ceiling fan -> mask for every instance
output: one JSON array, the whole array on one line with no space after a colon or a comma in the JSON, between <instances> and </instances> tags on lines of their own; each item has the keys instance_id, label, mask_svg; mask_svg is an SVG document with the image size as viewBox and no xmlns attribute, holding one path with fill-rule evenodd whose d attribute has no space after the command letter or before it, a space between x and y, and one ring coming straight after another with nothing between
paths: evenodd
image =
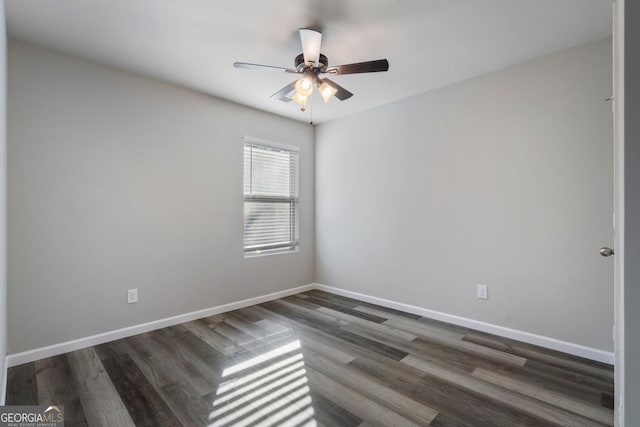
<instances>
[{"instance_id":1,"label":"ceiling fan","mask_svg":"<svg viewBox=\"0 0 640 427\"><path fill-rule=\"evenodd\" d=\"M329 67L327 57L320 52L322 33L313 29L301 28L299 31L303 52L294 59L294 68L289 68L240 62L235 62L233 67L247 69L257 69L301 75L301 77L274 93L270 98L286 102L294 101L301 106L303 112L313 91L314 85L318 86L318 90L325 102L329 102L334 96L341 101L348 99L354 94L325 76L330 75L339 75L388 71L389 64L387 59L383 59Z\"/></svg>"}]
</instances>

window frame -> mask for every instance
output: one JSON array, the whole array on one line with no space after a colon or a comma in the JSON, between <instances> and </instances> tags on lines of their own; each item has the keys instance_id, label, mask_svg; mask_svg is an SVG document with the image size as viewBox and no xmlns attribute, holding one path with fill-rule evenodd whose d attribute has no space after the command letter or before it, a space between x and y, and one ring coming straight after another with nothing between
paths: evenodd
<instances>
[{"instance_id":1,"label":"window frame","mask_svg":"<svg viewBox=\"0 0 640 427\"><path fill-rule=\"evenodd\" d=\"M299 226L300 220L299 201L300 183L300 176L299 172L300 164L300 147L293 145L276 142L249 136L244 136L242 145L243 171L243 248L244 258L251 258L272 255L292 253L298 252L300 243ZM244 194L245 158L244 151L247 144L266 147L274 149L285 150L297 153L297 160L290 166L295 169L290 173L294 174L294 178L295 191L293 196L251 195L248 196ZM262 245L259 248L254 246L250 247L246 247L245 224L246 219L244 209L246 202L254 202L285 203L293 207L293 216L290 229L290 241L286 244Z\"/></svg>"}]
</instances>

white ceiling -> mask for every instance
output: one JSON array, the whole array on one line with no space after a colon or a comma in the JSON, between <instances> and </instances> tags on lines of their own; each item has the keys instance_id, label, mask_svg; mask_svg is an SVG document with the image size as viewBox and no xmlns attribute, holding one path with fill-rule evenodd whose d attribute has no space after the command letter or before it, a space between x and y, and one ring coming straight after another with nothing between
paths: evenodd
<instances>
[{"instance_id":1,"label":"white ceiling","mask_svg":"<svg viewBox=\"0 0 640 427\"><path fill-rule=\"evenodd\" d=\"M605 0L206 0L6 0L6 8L9 36L126 70L146 75L209 94L295 119L320 123L421 93L555 51L605 38L611 34L611 2ZM297 28L318 25L323 31L322 51L333 65L385 58L390 62L390 72L333 77L335 81L356 95L343 103L335 99L326 105L316 93L312 105L304 114L295 104L268 99L270 95L293 80L293 76L268 72L234 69L232 63L238 61L293 67L294 57L301 52Z\"/></svg>"}]
</instances>

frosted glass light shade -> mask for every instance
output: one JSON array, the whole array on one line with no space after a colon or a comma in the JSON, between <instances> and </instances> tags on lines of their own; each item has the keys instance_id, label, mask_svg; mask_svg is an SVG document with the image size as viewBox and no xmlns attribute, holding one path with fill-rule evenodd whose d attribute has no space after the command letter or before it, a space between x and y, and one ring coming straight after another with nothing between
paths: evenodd
<instances>
[{"instance_id":1,"label":"frosted glass light shade","mask_svg":"<svg viewBox=\"0 0 640 427\"><path fill-rule=\"evenodd\" d=\"M321 95L325 103L330 101L333 96L337 93L337 89L334 87L330 85L325 82L323 82L318 88Z\"/></svg>"},{"instance_id":2,"label":"frosted glass light shade","mask_svg":"<svg viewBox=\"0 0 640 427\"><path fill-rule=\"evenodd\" d=\"M296 91L292 97L293 101L302 106L306 106L308 98L308 96L303 95Z\"/></svg>"},{"instance_id":3,"label":"frosted glass light shade","mask_svg":"<svg viewBox=\"0 0 640 427\"><path fill-rule=\"evenodd\" d=\"M313 89L313 85L311 81L308 77L303 77L305 78L299 79L296 83L295 88L296 92L303 96L307 97L307 96L311 95Z\"/></svg>"}]
</instances>

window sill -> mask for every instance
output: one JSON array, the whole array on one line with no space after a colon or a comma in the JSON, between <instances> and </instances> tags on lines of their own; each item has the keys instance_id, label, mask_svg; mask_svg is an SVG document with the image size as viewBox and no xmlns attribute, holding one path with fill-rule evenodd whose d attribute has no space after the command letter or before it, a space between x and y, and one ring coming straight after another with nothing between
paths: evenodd
<instances>
[{"instance_id":1,"label":"window sill","mask_svg":"<svg viewBox=\"0 0 640 427\"><path fill-rule=\"evenodd\" d=\"M294 249L281 249L267 250L259 251L245 252L244 258L246 259L257 258L266 256L277 255L296 253L298 252L298 246Z\"/></svg>"}]
</instances>

